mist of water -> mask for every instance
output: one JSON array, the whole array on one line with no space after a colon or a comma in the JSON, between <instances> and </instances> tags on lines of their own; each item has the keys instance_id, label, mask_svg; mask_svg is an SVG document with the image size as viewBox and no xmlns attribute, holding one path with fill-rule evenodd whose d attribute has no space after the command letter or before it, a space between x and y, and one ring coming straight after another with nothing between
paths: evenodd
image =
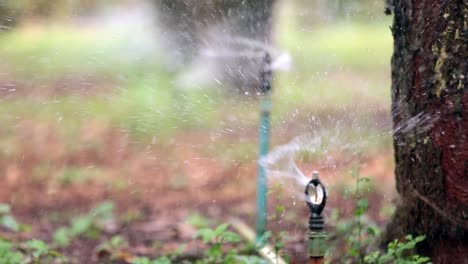
<instances>
[{"instance_id":1,"label":"mist of water","mask_svg":"<svg viewBox=\"0 0 468 264\"><path fill-rule=\"evenodd\" d=\"M178 86L186 88L208 86L212 84L225 85L224 81L230 77L232 79L241 79L246 80L258 78L263 59L268 52L272 59L271 69L285 71L292 69L292 59L289 53L278 49L262 41L246 37L229 35L218 27L214 27L205 37L204 46L200 49L198 54L192 64L181 73L179 77Z\"/></svg>"},{"instance_id":2,"label":"mist of water","mask_svg":"<svg viewBox=\"0 0 468 264\"><path fill-rule=\"evenodd\" d=\"M335 169L338 167L337 161L346 162L356 159L357 155L366 142L364 141L352 142L347 142L346 135L339 129L333 131L325 130L300 136L295 138L287 144L274 148L267 156L259 161L262 166L266 169L269 181L275 183L280 183L295 194L301 193L306 185L310 181L311 177L304 174L297 164L305 156L315 156L318 160L316 167L312 170Z\"/></svg>"},{"instance_id":3,"label":"mist of water","mask_svg":"<svg viewBox=\"0 0 468 264\"><path fill-rule=\"evenodd\" d=\"M309 168L312 170L334 170L339 168L339 163L350 164L354 162L359 162L360 156L370 150L371 139L364 137L358 137L350 135L350 131L359 131L359 122L356 118L351 124L347 124L341 120L331 120L334 125L331 129L327 129L323 128L313 132L295 138L285 145L277 146L264 158L258 162L267 170L269 182L281 184L294 194L302 194L304 188L310 180L310 176L304 174L297 164L307 155L314 163L315 168ZM387 137L396 133L405 133L410 132L419 133L430 130L438 119L438 115L433 115L425 113L419 113L393 129L389 128L385 128L381 125L376 125L376 132L370 137ZM355 113L350 112L348 117L353 116Z\"/></svg>"},{"instance_id":4,"label":"mist of water","mask_svg":"<svg viewBox=\"0 0 468 264\"><path fill-rule=\"evenodd\" d=\"M266 53L273 57L272 66L272 70L289 70L292 65L292 59L289 53L275 48L261 41L235 36L233 37L228 37L223 39L223 41L219 41L217 45L213 47L207 47L201 50L201 55L210 58L240 58L259 59L263 59Z\"/></svg>"}]
</instances>

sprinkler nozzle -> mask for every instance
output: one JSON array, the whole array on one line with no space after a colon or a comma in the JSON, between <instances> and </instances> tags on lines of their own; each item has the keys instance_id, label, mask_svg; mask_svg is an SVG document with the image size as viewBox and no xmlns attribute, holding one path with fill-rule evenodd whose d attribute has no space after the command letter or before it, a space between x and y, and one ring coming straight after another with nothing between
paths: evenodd
<instances>
[{"instance_id":1,"label":"sprinkler nozzle","mask_svg":"<svg viewBox=\"0 0 468 264\"><path fill-rule=\"evenodd\" d=\"M312 174L312 179L317 179L318 181L319 173L318 171L313 171Z\"/></svg>"},{"instance_id":2,"label":"sprinkler nozzle","mask_svg":"<svg viewBox=\"0 0 468 264\"><path fill-rule=\"evenodd\" d=\"M327 197L326 189L319 179L319 173L315 170L312 175L312 178L307 185L305 189L306 202L312 215L320 216L325 206Z\"/></svg>"},{"instance_id":3,"label":"sprinkler nozzle","mask_svg":"<svg viewBox=\"0 0 468 264\"><path fill-rule=\"evenodd\" d=\"M272 70L271 63L272 63L270 54L267 52L264 57L263 59L263 63L261 72L260 81L261 82L260 87L260 92L264 94L268 93L271 89L272 75Z\"/></svg>"},{"instance_id":4,"label":"sprinkler nozzle","mask_svg":"<svg viewBox=\"0 0 468 264\"><path fill-rule=\"evenodd\" d=\"M305 189L306 202L309 208L310 212L309 223L308 222L309 233L308 237L309 239L309 243L308 247L309 257L314 259L319 258L323 258L325 254L326 248L326 234L324 230L324 221L321 215L326 203L327 195L326 189L319 179L319 173L315 170L312 175L312 178L307 185Z\"/></svg>"}]
</instances>

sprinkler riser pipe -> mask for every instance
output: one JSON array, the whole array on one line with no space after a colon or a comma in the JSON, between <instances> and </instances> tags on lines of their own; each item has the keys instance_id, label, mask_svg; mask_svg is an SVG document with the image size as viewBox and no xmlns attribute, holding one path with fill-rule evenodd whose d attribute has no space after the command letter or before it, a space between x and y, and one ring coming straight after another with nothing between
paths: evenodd
<instances>
[{"instance_id":1,"label":"sprinkler riser pipe","mask_svg":"<svg viewBox=\"0 0 468 264\"><path fill-rule=\"evenodd\" d=\"M327 197L327 193L326 189L320 181L318 172L314 170L312 178L306 186L305 191L306 202L310 212L308 224L308 252L310 263L317 264L324 263L324 257L326 253L327 247L326 243L327 237L325 230L325 226L322 213L326 204ZM323 194L319 200L319 191L320 189Z\"/></svg>"},{"instance_id":2,"label":"sprinkler riser pipe","mask_svg":"<svg viewBox=\"0 0 468 264\"><path fill-rule=\"evenodd\" d=\"M263 66L260 75L260 85L259 89L261 94L260 103L260 108L261 114L260 118L259 139L259 161L268 155L269 148L270 126L270 119L271 103L270 98L272 77L271 64L271 56L266 52L263 62ZM257 211L256 234L256 241L260 243L266 230L267 210L267 184L266 171L263 165L259 162L258 166L257 187Z\"/></svg>"},{"instance_id":3,"label":"sprinkler riser pipe","mask_svg":"<svg viewBox=\"0 0 468 264\"><path fill-rule=\"evenodd\" d=\"M266 216L267 200L266 194L267 192L267 182L266 173L265 169L262 164L258 164L257 189L257 214L256 233L257 243L261 239L265 232L266 228L266 222L267 214ZM261 102L261 121L259 135L259 155L260 159L264 158L268 153L269 147L270 117L270 113L271 105L269 92L265 93L267 94L262 95Z\"/></svg>"},{"instance_id":4,"label":"sprinkler riser pipe","mask_svg":"<svg viewBox=\"0 0 468 264\"><path fill-rule=\"evenodd\" d=\"M309 231L308 236L308 253L310 258L322 258L325 256L326 252L326 244L327 236L325 231Z\"/></svg>"}]
</instances>

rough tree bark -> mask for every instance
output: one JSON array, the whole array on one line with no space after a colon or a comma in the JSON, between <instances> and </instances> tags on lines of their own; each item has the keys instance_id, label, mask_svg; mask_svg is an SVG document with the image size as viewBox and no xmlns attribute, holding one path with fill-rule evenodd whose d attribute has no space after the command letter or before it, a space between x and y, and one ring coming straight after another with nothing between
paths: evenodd
<instances>
[{"instance_id":1,"label":"rough tree bark","mask_svg":"<svg viewBox=\"0 0 468 264\"><path fill-rule=\"evenodd\" d=\"M394 142L396 169L396 186L401 200L382 240L382 246L396 238L403 238L406 234L426 235L426 241L417 248L418 253L430 256L434 263L468 263L468 105L468 91L467 87L468 59L467 39L468 1L462 0L394 0L394 19L392 30L394 41L394 51L392 59L392 111L394 127Z\"/></svg>"}]
</instances>

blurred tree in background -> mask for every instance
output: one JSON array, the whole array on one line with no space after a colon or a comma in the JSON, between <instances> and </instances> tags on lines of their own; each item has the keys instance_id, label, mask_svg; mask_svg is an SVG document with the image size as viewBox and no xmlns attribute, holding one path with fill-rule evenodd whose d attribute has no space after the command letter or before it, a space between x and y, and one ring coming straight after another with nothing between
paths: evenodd
<instances>
[{"instance_id":1,"label":"blurred tree in background","mask_svg":"<svg viewBox=\"0 0 468 264\"><path fill-rule=\"evenodd\" d=\"M155 5L158 10L161 30L165 33L161 39L168 52L171 66L181 67L191 63L200 55L201 49L218 45L217 50L225 48L233 49L238 38L246 39L267 45L271 40L273 10L276 0L268 0L248 1L244 0L224 1L217 0L203 1L161 0L156 0ZM250 90L258 84L257 75L260 71L261 58L251 57L247 58L243 57L230 58L218 61L219 65L222 65L224 79L242 90Z\"/></svg>"},{"instance_id":2,"label":"blurred tree in background","mask_svg":"<svg viewBox=\"0 0 468 264\"><path fill-rule=\"evenodd\" d=\"M156 0L156 5L159 10L161 24L165 32L171 32L171 38L168 44L178 50L183 61L189 60L196 52L199 49L208 28L220 24L224 25L226 31L232 34L264 41L268 41L268 35L271 30L273 7L275 0L270 0L248 1L244 0L224 1L217 0L201 1L167 0Z\"/></svg>"},{"instance_id":3,"label":"blurred tree in background","mask_svg":"<svg viewBox=\"0 0 468 264\"><path fill-rule=\"evenodd\" d=\"M217 0L195 1L173 0L72 0L2 0L0 4L0 31L8 30L22 24L53 23L64 23L76 21L83 17L99 16L101 11L124 4L131 5L153 4L161 33L157 41L164 49L163 53L166 57L166 64L173 70L188 70L205 68L205 73L195 81L189 80L184 83L199 83L200 79L215 79L219 82L235 87L243 92L251 92L258 84L258 78L262 57L261 52L276 45L272 45L273 37L274 13L280 13L284 7L293 8L296 17L290 19L297 21L299 27L308 30L321 23L331 23L348 19L366 19L383 10L383 1L361 0L346 1L342 0L319 0L315 1L299 0L288 1L274 0ZM214 58L203 57L203 49L209 49ZM226 50L234 54L223 55ZM204 67L196 64L201 62Z\"/></svg>"},{"instance_id":4,"label":"blurred tree in background","mask_svg":"<svg viewBox=\"0 0 468 264\"><path fill-rule=\"evenodd\" d=\"M384 1L360 0L345 1L341 0L320 0L316 1L298 0L291 1L271 0L260 0L256 1L242 0L225 1L221 0L197 1L171 0L154 0L162 33L160 40L165 48L168 64L178 70L191 64L199 58L202 48L211 47L214 54L223 54L223 50L237 50L239 55L246 50L250 52L261 46L272 47L274 18L285 7L294 9L291 19L299 22L299 26L307 30L321 23L333 23L345 20L360 20L368 22L374 17L376 21L384 8ZM218 58L215 66L211 73L217 70L223 72L216 77L221 82L229 84L243 92L252 92L252 88L258 85L258 75L260 71L261 59L258 54L250 57L234 56L227 58ZM239 39L249 40L252 46L238 48Z\"/></svg>"},{"instance_id":5,"label":"blurred tree in background","mask_svg":"<svg viewBox=\"0 0 468 264\"><path fill-rule=\"evenodd\" d=\"M239 29L243 26L253 29L267 28L268 23L264 23L270 18L273 11L274 2L282 2L278 0L261 0L257 1L239 0L233 0L229 1L221 0L192 1L174 0L56 0L1 0L0 5L0 25L11 27L25 20L47 19L52 20L75 16L85 15L106 7L122 4L139 4L149 1L153 2L162 15L161 20L169 29L194 29L204 26L216 24L227 18L240 18L237 24ZM295 4L298 8L298 14L304 22L313 23L321 19L333 21L349 18L366 19L368 22L369 16L382 11L383 1L363 0L319 0L315 1L301 0L287 1ZM251 15L241 17L246 12Z\"/></svg>"},{"instance_id":6,"label":"blurred tree in background","mask_svg":"<svg viewBox=\"0 0 468 264\"><path fill-rule=\"evenodd\" d=\"M63 0L56 1L40 0L5 0L0 3L0 11L1 21L2 25L8 27L12 27L20 23L26 19L32 20L43 19L57 19L62 16L65 16L71 12L70 8L69 1Z\"/></svg>"},{"instance_id":7,"label":"blurred tree in background","mask_svg":"<svg viewBox=\"0 0 468 264\"><path fill-rule=\"evenodd\" d=\"M34 21L34 22L41 21L50 22L64 20L74 16L78 16L89 15L96 11L106 7L123 3L137 3L142 1L136 0L118 0L114 1L108 0L56 0L52 1L48 0L2 0L0 3L0 31L12 28L22 23Z\"/></svg>"}]
</instances>

